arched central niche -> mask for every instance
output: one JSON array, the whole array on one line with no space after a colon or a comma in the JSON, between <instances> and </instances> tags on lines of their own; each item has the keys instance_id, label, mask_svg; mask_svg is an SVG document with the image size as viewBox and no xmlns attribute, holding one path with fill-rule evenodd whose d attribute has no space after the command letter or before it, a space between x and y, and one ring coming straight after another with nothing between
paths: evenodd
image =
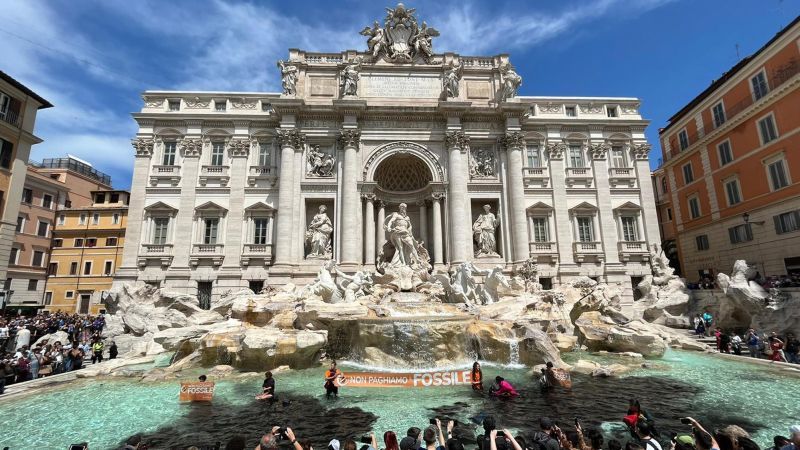
<instances>
[{"instance_id":1,"label":"arched central niche","mask_svg":"<svg viewBox=\"0 0 800 450\"><path fill-rule=\"evenodd\" d=\"M438 157L432 152L422 145L413 142L405 141L398 141L382 145L374 150L370 155L363 169L363 178L365 181L378 183L378 169L382 167L385 161L401 156L415 157L417 161L405 160L406 162L410 162L419 170L418 163L422 165L425 171L428 182L438 183L442 183L446 182L443 170ZM402 160L397 160L398 164Z\"/></svg>"},{"instance_id":2,"label":"arched central niche","mask_svg":"<svg viewBox=\"0 0 800 450\"><path fill-rule=\"evenodd\" d=\"M427 165L420 159L414 155L406 153L398 153L390 156L380 162L374 174L374 179L378 186L383 190L393 192L412 192L420 190L428 186L432 179L432 175Z\"/></svg>"}]
</instances>

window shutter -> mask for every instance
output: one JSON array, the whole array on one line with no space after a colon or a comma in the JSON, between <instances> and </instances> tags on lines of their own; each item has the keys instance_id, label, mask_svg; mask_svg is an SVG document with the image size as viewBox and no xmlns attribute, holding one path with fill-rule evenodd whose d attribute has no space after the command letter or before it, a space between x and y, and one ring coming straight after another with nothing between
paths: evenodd
<instances>
[{"instance_id":1,"label":"window shutter","mask_svg":"<svg viewBox=\"0 0 800 450\"><path fill-rule=\"evenodd\" d=\"M752 228L750 224L748 222L745 227L745 236L747 241L749 241L753 239L752 230Z\"/></svg>"},{"instance_id":2,"label":"window shutter","mask_svg":"<svg viewBox=\"0 0 800 450\"><path fill-rule=\"evenodd\" d=\"M783 230L781 229L780 216L781 215L775 215L777 216L773 216L774 223L776 234L782 234Z\"/></svg>"},{"instance_id":3,"label":"window shutter","mask_svg":"<svg viewBox=\"0 0 800 450\"><path fill-rule=\"evenodd\" d=\"M735 228L734 226L733 228L729 228L729 234L730 242L733 244L737 243Z\"/></svg>"}]
</instances>

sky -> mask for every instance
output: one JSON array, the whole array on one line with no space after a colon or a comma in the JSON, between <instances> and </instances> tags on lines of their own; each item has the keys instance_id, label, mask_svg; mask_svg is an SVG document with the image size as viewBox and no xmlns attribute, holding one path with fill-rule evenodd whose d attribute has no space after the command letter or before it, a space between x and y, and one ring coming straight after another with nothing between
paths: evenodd
<instances>
[{"instance_id":1,"label":"sky","mask_svg":"<svg viewBox=\"0 0 800 450\"><path fill-rule=\"evenodd\" d=\"M360 29L385 15L384 9L395 2L346 1L120 0L0 0L0 68L56 105L38 113L35 134L45 140L32 148L31 160L74 154L112 176L116 188L129 189L134 157L130 141L138 129L130 114L141 109L143 90L193 90L279 92L280 82L276 61L287 57L289 48L331 52L367 48ZM668 118L743 57L752 54L800 13L800 0L535 0L519 1L473 0L452 1L406 0L406 6L416 8L418 17L442 33L434 42L435 52L451 51L472 56L508 53L523 79L520 95L640 97L642 115L651 122L646 134L653 145L651 167L659 161L658 128L666 126Z\"/></svg>"}]
</instances>

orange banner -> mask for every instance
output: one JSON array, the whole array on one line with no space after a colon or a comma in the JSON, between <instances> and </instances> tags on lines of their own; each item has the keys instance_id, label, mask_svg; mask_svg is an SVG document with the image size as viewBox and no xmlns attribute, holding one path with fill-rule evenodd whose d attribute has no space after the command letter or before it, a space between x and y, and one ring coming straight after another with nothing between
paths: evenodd
<instances>
[{"instance_id":1,"label":"orange banner","mask_svg":"<svg viewBox=\"0 0 800 450\"><path fill-rule=\"evenodd\" d=\"M213 397L215 385L213 382L182 382L179 397L179 401L211 401Z\"/></svg>"},{"instance_id":2,"label":"orange banner","mask_svg":"<svg viewBox=\"0 0 800 450\"><path fill-rule=\"evenodd\" d=\"M458 385L471 384L471 370L465 370L463 371L431 372L394 373L378 372L354 372L342 374L336 381L337 386L350 387L420 387L453 386Z\"/></svg>"}]
</instances>

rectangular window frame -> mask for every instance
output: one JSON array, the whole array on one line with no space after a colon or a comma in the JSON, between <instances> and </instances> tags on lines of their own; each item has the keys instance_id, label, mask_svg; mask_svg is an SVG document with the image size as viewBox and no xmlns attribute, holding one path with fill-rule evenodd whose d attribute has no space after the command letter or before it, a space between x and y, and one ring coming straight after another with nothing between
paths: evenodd
<instances>
[{"instance_id":1,"label":"rectangular window frame","mask_svg":"<svg viewBox=\"0 0 800 450\"><path fill-rule=\"evenodd\" d=\"M36 236L41 237L47 238L50 237L50 223L46 221L42 220L39 220L37 224L36 235ZM42 227L44 224L44 234L42 234Z\"/></svg>"},{"instance_id":2,"label":"rectangular window frame","mask_svg":"<svg viewBox=\"0 0 800 450\"><path fill-rule=\"evenodd\" d=\"M765 68L761 68L761 69L749 78L749 85L753 100L756 102L768 95L770 91L769 82L766 72ZM755 78L760 78L758 84L754 83Z\"/></svg>"},{"instance_id":3,"label":"rectangular window frame","mask_svg":"<svg viewBox=\"0 0 800 450\"><path fill-rule=\"evenodd\" d=\"M638 227L638 217L634 215L624 215L620 217L620 223L622 238L624 242L639 242Z\"/></svg>"},{"instance_id":4,"label":"rectangular window frame","mask_svg":"<svg viewBox=\"0 0 800 450\"><path fill-rule=\"evenodd\" d=\"M33 200L33 193L32 189L28 188L23 188L21 203L28 204L32 204Z\"/></svg>"},{"instance_id":5,"label":"rectangular window frame","mask_svg":"<svg viewBox=\"0 0 800 450\"><path fill-rule=\"evenodd\" d=\"M531 144L526 146L526 151L527 167L532 168L538 168L542 167L542 163L541 152L539 144Z\"/></svg>"},{"instance_id":6,"label":"rectangular window frame","mask_svg":"<svg viewBox=\"0 0 800 450\"><path fill-rule=\"evenodd\" d=\"M52 209L53 202L53 198L55 198L50 194L43 194L42 197L42 202L41 206L46 209Z\"/></svg>"},{"instance_id":7,"label":"rectangular window frame","mask_svg":"<svg viewBox=\"0 0 800 450\"><path fill-rule=\"evenodd\" d=\"M210 156L210 166L223 166L224 160L224 155L225 143L221 141L213 141L211 147L212 145Z\"/></svg>"},{"instance_id":8,"label":"rectangular window frame","mask_svg":"<svg viewBox=\"0 0 800 450\"><path fill-rule=\"evenodd\" d=\"M164 144L162 156L162 165L167 166L174 166L177 153L177 141L164 141Z\"/></svg>"},{"instance_id":9,"label":"rectangular window frame","mask_svg":"<svg viewBox=\"0 0 800 450\"><path fill-rule=\"evenodd\" d=\"M570 163L569 168L586 168L586 164L583 146L582 144L570 144L567 149L568 153L569 163Z\"/></svg>"},{"instance_id":10,"label":"rectangular window frame","mask_svg":"<svg viewBox=\"0 0 800 450\"><path fill-rule=\"evenodd\" d=\"M619 116L619 107L616 105L606 105L606 109L607 117L610 118L618 118Z\"/></svg>"},{"instance_id":11,"label":"rectangular window frame","mask_svg":"<svg viewBox=\"0 0 800 450\"><path fill-rule=\"evenodd\" d=\"M730 243L735 244L752 241L754 239L752 231L752 224L747 223L728 228Z\"/></svg>"},{"instance_id":12,"label":"rectangular window frame","mask_svg":"<svg viewBox=\"0 0 800 450\"><path fill-rule=\"evenodd\" d=\"M625 148L623 145L612 145L610 150L611 164L613 168L629 168L628 163L626 155Z\"/></svg>"},{"instance_id":13,"label":"rectangular window frame","mask_svg":"<svg viewBox=\"0 0 800 450\"><path fill-rule=\"evenodd\" d=\"M73 276L77 276L79 271L79 262L75 261L71 261L70 264L69 271L69 275Z\"/></svg>"},{"instance_id":14,"label":"rectangular window frame","mask_svg":"<svg viewBox=\"0 0 800 450\"><path fill-rule=\"evenodd\" d=\"M105 276L113 276L114 272L114 261L112 260L105 260L103 266L103 271L102 275Z\"/></svg>"},{"instance_id":15,"label":"rectangular window frame","mask_svg":"<svg viewBox=\"0 0 800 450\"><path fill-rule=\"evenodd\" d=\"M531 221L532 233L533 242L540 243L545 243L550 242L549 223L549 217L545 216L533 216Z\"/></svg>"},{"instance_id":16,"label":"rectangular window frame","mask_svg":"<svg viewBox=\"0 0 800 450\"><path fill-rule=\"evenodd\" d=\"M70 299L74 298L75 292L71 290L67 290L69 291L65 291L65 297L66 299Z\"/></svg>"},{"instance_id":17,"label":"rectangular window frame","mask_svg":"<svg viewBox=\"0 0 800 450\"><path fill-rule=\"evenodd\" d=\"M259 141L259 145L258 160L257 162L259 167L270 167L272 164L271 160L272 154L272 141Z\"/></svg>"},{"instance_id":18,"label":"rectangular window frame","mask_svg":"<svg viewBox=\"0 0 800 450\"><path fill-rule=\"evenodd\" d=\"M723 100L721 100L713 106L711 110L712 114L712 120L715 128L719 127L725 123L727 119L726 117L725 108Z\"/></svg>"},{"instance_id":19,"label":"rectangular window frame","mask_svg":"<svg viewBox=\"0 0 800 450\"><path fill-rule=\"evenodd\" d=\"M681 167L684 183L684 185L688 185L695 181L693 170L693 166L691 162L688 162ZM688 172L687 170L688 167Z\"/></svg>"},{"instance_id":20,"label":"rectangular window frame","mask_svg":"<svg viewBox=\"0 0 800 450\"><path fill-rule=\"evenodd\" d=\"M783 213L773 216L776 234L780 235L782 234L791 233L800 230L800 210L796 210Z\"/></svg>"},{"instance_id":21,"label":"rectangular window frame","mask_svg":"<svg viewBox=\"0 0 800 450\"><path fill-rule=\"evenodd\" d=\"M588 243L586 242L595 242L593 216L576 216L576 228L578 235L578 242Z\"/></svg>"},{"instance_id":22,"label":"rectangular window frame","mask_svg":"<svg viewBox=\"0 0 800 450\"><path fill-rule=\"evenodd\" d=\"M734 159L730 139L727 139L717 144L717 151L720 167L724 166L734 161Z\"/></svg>"},{"instance_id":23,"label":"rectangular window frame","mask_svg":"<svg viewBox=\"0 0 800 450\"><path fill-rule=\"evenodd\" d=\"M577 107L574 105L565 105L565 113L566 117L577 117Z\"/></svg>"},{"instance_id":24,"label":"rectangular window frame","mask_svg":"<svg viewBox=\"0 0 800 450\"><path fill-rule=\"evenodd\" d=\"M44 301L44 306L50 306L52 303L53 296L53 292L51 291L47 291L45 292Z\"/></svg>"},{"instance_id":25,"label":"rectangular window frame","mask_svg":"<svg viewBox=\"0 0 800 450\"><path fill-rule=\"evenodd\" d=\"M152 244L157 245L166 245L169 241L169 237L170 217L153 217L153 227Z\"/></svg>"},{"instance_id":26,"label":"rectangular window frame","mask_svg":"<svg viewBox=\"0 0 800 450\"><path fill-rule=\"evenodd\" d=\"M76 248L82 248L84 245L84 239L82 238L75 238L74 241L74 245L72 245Z\"/></svg>"},{"instance_id":27,"label":"rectangular window frame","mask_svg":"<svg viewBox=\"0 0 800 450\"><path fill-rule=\"evenodd\" d=\"M93 261L84 261L84 264L82 270L82 275L85 276L90 276L92 275L93 265Z\"/></svg>"},{"instance_id":28,"label":"rectangular window frame","mask_svg":"<svg viewBox=\"0 0 800 450\"><path fill-rule=\"evenodd\" d=\"M686 150L689 146L690 145L687 130L684 128L679 131L677 136L679 145L680 151L682 151Z\"/></svg>"},{"instance_id":29,"label":"rectangular window frame","mask_svg":"<svg viewBox=\"0 0 800 450\"><path fill-rule=\"evenodd\" d=\"M202 219L203 229L202 240L202 244L207 245L215 245L219 242L219 237L220 217L205 217Z\"/></svg>"},{"instance_id":30,"label":"rectangular window frame","mask_svg":"<svg viewBox=\"0 0 800 450\"><path fill-rule=\"evenodd\" d=\"M9 260L9 264L12 265L18 265L19 258L21 251L21 249L17 247L11 247L10 251Z\"/></svg>"},{"instance_id":31,"label":"rectangular window frame","mask_svg":"<svg viewBox=\"0 0 800 450\"><path fill-rule=\"evenodd\" d=\"M759 138L760 142L762 146L766 145L776 140L780 137L778 130L777 122L775 118L774 112L770 112L762 116L756 120L756 125ZM767 122L768 120L771 124L771 130L765 130L762 124ZM772 134L769 136L765 136L765 131L768 131Z\"/></svg>"},{"instance_id":32,"label":"rectangular window frame","mask_svg":"<svg viewBox=\"0 0 800 450\"><path fill-rule=\"evenodd\" d=\"M694 220L702 217L702 211L700 202L699 197L696 193L687 197L687 207L689 214L690 219ZM694 203L695 207L692 207Z\"/></svg>"},{"instance_id":33,"label":"rectangular window frame","mask_svg":"<svg viewBox=\"0 0 800 450\"><path fill-rule=\"evenodd\" d=\"M726 201L729 207L734 206L742 202L743 198L741 190L741 186L738 177L734 176L722 180L723 188L725 192Z\"/></svg>"},{"instance_id":34,"label":"rectangular window frame","mask_svg":"<svg viewBox=\"0 0 800 450\"><path fill-rule=\"evenodd\" d=\"M105 240L105 246L108 247L116 247L118 244L118 238L116 237L107 237Z\"/></svg>"},{"instance_id":35,"label":"rectangular window frame","mask_svg":"<svg viewBox=\"0 0 800 450\"><path fill-rule=\"evenodd\" d=\"M58 225L64 225L66 221L66 217L64 214L60 214L58 218Z\"/></svg>"},{"instance_id":36,"label":"rectangular window frame","mask_svg":"<svg viewBox=\"0 0 800 450\"><path fill-rule=\"evenodd\" d=\"M100 220L100 214L98 213L93 213L92 216L92 225L98 225Z\"/></svg>"},{"instance_id":37,"label":"rectangular window frame","mask_svg":"<svg viewBox=\"0 0 800 450\"><path fill-rule=\"evenodd\" d=\"M34 267L44 267L44 264L46 255L44 251L40 250L35 250L32 252L31 259L31 266ZM39 260L38 264L36 263L37 255L39 256Z\"/></svg>"},{"instance_id":38,"label":"rectangular window frame","mask_svg":"<svg viewBox=\"0 0 800 450\"><path fill-rule=\"evenodd\" d=\"M253 217L253 230L252 243L259 245L266 245L269 241L269 217ZM259 223L263 221L263 225Z\"/></svg>"},{"instance_id":39,"label":"rectangular window frame","mask_svg":"<svg viewBox=\"0 0 800 450\"><path fill-rule=\"evenodd\" d=\"M695 237L696 247L697 251L706 251L710 249L709 241L708 239L708 235L702 234L704 235L699 235Z\"/></svg>"},{"instance_id":40,"label":"rectangular window frame","mask_svg":"<svg viewBox=\"0 0 800 450\"><path fill-rule=\"evenodd\" d=\"M28 282L27 291L36 291L38 288L38 284L39 280L37 279L29 279Z\"/></svg>"}]
</instances>

